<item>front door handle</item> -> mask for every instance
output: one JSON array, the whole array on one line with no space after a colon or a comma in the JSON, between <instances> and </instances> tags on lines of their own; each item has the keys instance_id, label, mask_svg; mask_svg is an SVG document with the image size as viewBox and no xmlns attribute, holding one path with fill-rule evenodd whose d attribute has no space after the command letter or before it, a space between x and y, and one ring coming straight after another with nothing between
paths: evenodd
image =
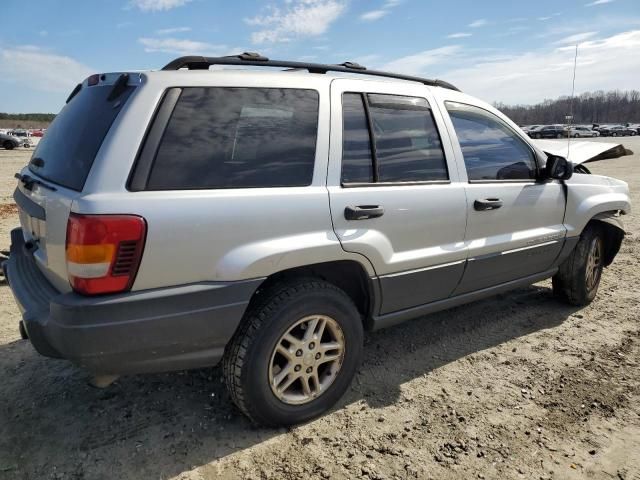
<instances>
[{"instance_id":1,"label":"front door handle","mask_svg":"<svg viewBox=\"0 0 640 480\"><path fill-rule=\"evenodd\" d=\"M345 208L344 215L347 220L359 220L375 218L381 217L384 213L384 207L377 205L361 205L359 206L348 206Z\"/></svg>"},{"instance_id":2,"label":"front door handle","mask_svg":"<svg viewBox=\"0 0 640 480\"><path fill-rule=\"evenodd\" d=\"M474 205L474 209L478 211L485 211L494 210L500 208L503 204L502 200L498 198L485 198L487 199L475 200Z\"/></svg>"}]
</instances>

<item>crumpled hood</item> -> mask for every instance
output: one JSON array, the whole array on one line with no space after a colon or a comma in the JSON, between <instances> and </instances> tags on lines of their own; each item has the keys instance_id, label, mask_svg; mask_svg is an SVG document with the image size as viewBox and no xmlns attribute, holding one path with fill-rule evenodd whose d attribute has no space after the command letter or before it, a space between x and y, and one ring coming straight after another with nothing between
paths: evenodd
<instances>
[{"instance_id":1,"label":"crumpled hood","mask_svg":"<svg viewBox=\"0 0 640 480\"><path fill-rule=\"evenodd\" d=\"M621 144L609 142L603 142L583 141L571 139L570 144L565 140L533 140L536 146L544 152L564 157L575 164L579 164L587 162L612 158L617 158L632 153Z\"/></svg>"}]
</instances>

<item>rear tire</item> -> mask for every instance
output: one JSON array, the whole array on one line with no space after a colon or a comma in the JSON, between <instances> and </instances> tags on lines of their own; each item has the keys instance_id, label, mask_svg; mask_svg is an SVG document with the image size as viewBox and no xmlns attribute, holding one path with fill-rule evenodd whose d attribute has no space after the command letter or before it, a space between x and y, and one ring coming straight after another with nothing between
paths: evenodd
<instances>
[{"instance_id":1,"label":"rear tire","mask_svg":"<svg viewBox=\"0 0 640 480\"><path fill-rule=\"evenodd\" d=\"M13 143L9 141L5 141L3 144L3 147L8 150L12 150L14 148L14 144Z\"/></svg>"},{"instance_id":2,"label":"rear tire","mask_svg":"<svg viewBox=\"0 0 640 480\"><path fill-rule=\"evenodd\" d=\"M348 388L361 360L363 349L363 326L358 310L345 292L325 281L310 278L300 279L277 285L259 294L259 299L246 313L241 325L226 349L223 361L224 378L232 399L239 409L255 423L270 426L292 425L313 419L331 408L342 396ZM341 344L340 348L331 346Z\"/></svg>"},{"instance_id":3,"label":"rear tire","mask_svg":"<svg viewBox=\"0 0 640 480\"><path fill-rule=\"evenodd\" d=\"M574 306L585 306L592 302L596 295L604 266L604 255L605 249L603 232L597 225L589 224L582 233L577 245L569 256L561 265L556 275L552 278L553 292L560 299Z\"/></svg>"},{"instance_id":4,"label":"rear tire","mask_svg":"<svg viewBox=\"0 0 640 480\"><path fill-rule=\"evenodd\" d=\"M556 138L560 139L564 137L564 135L560 133L559 132L556 136Z\"/></svg>"}]
</instances>

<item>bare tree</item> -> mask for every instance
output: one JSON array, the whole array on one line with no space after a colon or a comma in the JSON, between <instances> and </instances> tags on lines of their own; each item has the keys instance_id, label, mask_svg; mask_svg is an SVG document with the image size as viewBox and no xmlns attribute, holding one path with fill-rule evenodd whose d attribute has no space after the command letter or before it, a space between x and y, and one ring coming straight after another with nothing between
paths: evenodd
<instances>
[{"instance_id":1,"label":"bare tree","mask_svg":"<svg viewBox=\"0 0 640 480\"><path fill-rule=\"evenodd\" d=\"M572 123L576 124L613 123L640 123L640 91L635 90L627 91L606 91L586 92L574 98L572 105L570 97L562 96L555 100L547 99L540 103L533 105L515 105L511 106L500 103L493 105L520 125L535 124L558 124L565 123L567 115L572 114L573 118Z\"/></svg>"}]
</instances>

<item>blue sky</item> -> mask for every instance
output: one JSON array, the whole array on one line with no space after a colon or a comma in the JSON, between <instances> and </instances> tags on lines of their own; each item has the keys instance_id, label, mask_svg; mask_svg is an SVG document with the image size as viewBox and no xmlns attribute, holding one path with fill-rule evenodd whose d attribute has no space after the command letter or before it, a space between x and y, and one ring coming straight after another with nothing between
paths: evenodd
<instances>
[{"instance_id":1,"label":"blue sky","mask_svg":"<svg viewBox=\"0 0 640 480\"><path fill-rule=\"evenodd\" d=\"M332 63L354 60L369 67L447 79L465 91L492 102L532 103L570 93L574 45L579 44L576 91L640 88L640 0L491 1L451 0L445 2L418 0L268 0L262 1L176 0L3 0L0 36L0 112L58 112L73 86L91 73L159 68L173 58L185 54L225 55L245 51L257 51L272 58Z\"/></svg>"}]
</instances>

